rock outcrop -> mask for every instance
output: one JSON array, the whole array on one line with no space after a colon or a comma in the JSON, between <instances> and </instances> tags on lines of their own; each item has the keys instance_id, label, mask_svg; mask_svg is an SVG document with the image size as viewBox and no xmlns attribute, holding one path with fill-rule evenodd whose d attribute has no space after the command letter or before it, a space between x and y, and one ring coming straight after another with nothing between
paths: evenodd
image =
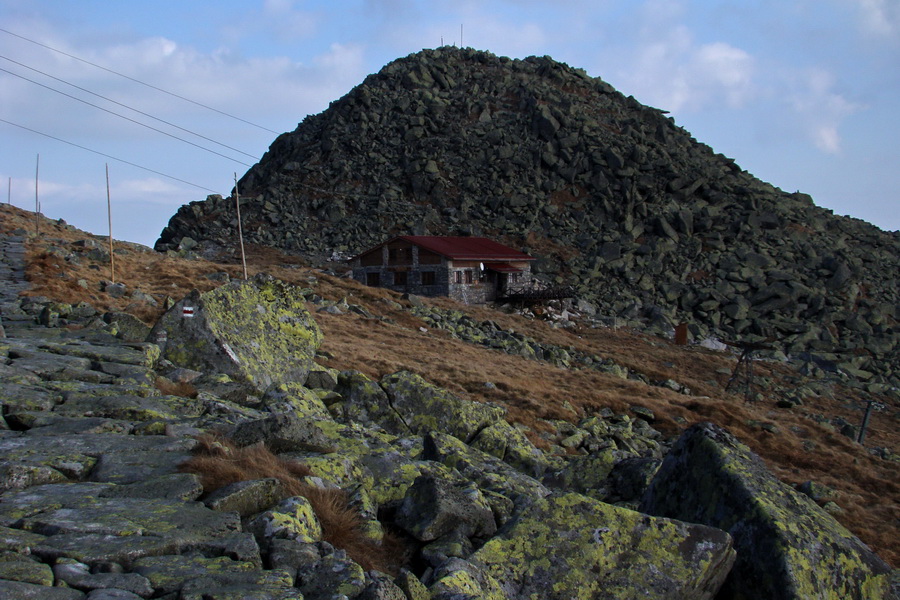
<instances>
[{"instance_id":1,"label":"rock outcrop","mask_svg":"<svg viewBox=\"0 0 900 600\"><path fill-rule=\"evenodd\" d=\"M753 177L728 158L697 141L663 112L615 91L608 83L546 57L513 60L469 49L443 48L419 52L386 65L322 113L305 118L295 131L278 136L264 157L239 180L245 236L251 241L322 259L337 253L354 254L395 234L486 235L538 257L533 271L548 281L570 284L603 317L666 334L683 321L697 342L712 334L727 340L758 341L771 338L788 353L813 352L869 386L878 380L900 386L900 232L886 233L862 221L836 216L814 205L809 195L785 192ZM237 236L233 200L214 196L184 206L173 216L156 245L157 250L196 251L198 246L232 245Z\"/></svg>"},{"instance_id":2,"label":"rock outcrop","mask_svg":"<svg viewBox=\"0 0 900 600\"><path fill-rule=\"evenodd\" d=\"M318 329L302 305L303 291L263 278L229 285L190 301L205 323L199 331L227 340L236 356L260 337L260 323L269 323L275 340L267 351L272 381L263 390L259 374L236 372L215 343L187 343L169 356L194 366L196 373L174 364L154 342L127 342L110 334L114 326L93 315L73 329L39 325L42 308L34 301L3 311L14 316L0 345L0 597L65 599L154 598L193 600L326 598L422 600L554 598L715 598L723 583L765 572L775 578L787 570L802 583L779 590L785 598L830 597L794 564L812 564L843 597L888 598L887 567L827 515L795 494L789 494L760 472L758 462L724 432L701 427L690 430L659 467L669 444L643 418L602 413L573 424L558 422L559 452L542 452L495 406L470 403L406 371L387 375L378 383L357 372L305 365L298 371L274 366L291 364L296 346L279 342L278 324L290 324L288 340L318 338ZM210 298L233 307L254 323L223 330ZM399 556L391 574L367 567L373 554ZM775 568L753 544L778 550L795 562ZM201 451L225 457L218 467L187 461ZM683 517L634 511L636 499L648 485L645 512L680 512ZM699 502L720 521L702 524L703 515L689 510ZM691 478L701 473L721 495L704 497L707 487ZM163 393L174 380L193 379L175 395ZM294 465L289 475L269 470L273 463ZM405 553L392 551L394 534L405 539ZM334 537L335 518L353 524ZM212 493L210 479L228 479ZM800 534L815 527L816 543ZM755 508L749 516L736 512L744 505ZM234 468L242 469L242 476L229 481ZM192 331L186 339L207 339Z\"/></svg>"},{"instance_id":3,"label":"rock outcrop","mask_svg":"<svg viewBox=\"0 0 900 600\"><path fill-rule=\"evenodd\" d=\"M235 281L203 294L195 292L178 302L164 314L151 331L150 336L160 347L164 358L181 367L210 369L264 390L273 384L305 380L313 364L314 355L321 341L321 332L305 308L305 299L298 290L266 276L259 276L249 281Z\"/></svg>"},{"instance_id":4,"label":"rock outcrop","mask_svg":"<svg viewBox=\"0 0 900 600\"><path fill-rule=\"evenodd\" d=\"M708 422L694 426L685 432L667 456L641 502L640 509L645 512L712 526L729 532L733 538L738 559L719 597L723 599L746 599L831 598L844 600L889 597L891 569L828 514L806 496L775 479L759 458L726 431Z\"/></svg>"}]
</instances>

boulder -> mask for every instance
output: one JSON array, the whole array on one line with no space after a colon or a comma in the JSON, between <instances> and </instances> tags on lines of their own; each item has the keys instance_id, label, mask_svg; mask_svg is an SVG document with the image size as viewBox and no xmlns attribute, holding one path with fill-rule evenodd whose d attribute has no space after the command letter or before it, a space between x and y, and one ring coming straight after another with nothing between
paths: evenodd
<instances>
[{"instance_id":1,"label":"boulder","mask_svg":"<svg viewBox=\"0 0 900 600\"><path fill-rule=\"evenodd\" d=\"M807 497L772 476L761 459L725 430L710 423L700 423L685 431L665 459L642 499L639 510L649 514L679 519L720 528L731 533L739 557L719 596L721 600L812 598L832 598L846 600L889 598L891 569L859 540Z\"/></svg>"},{"instance_id":2,"label":"boulder","mask_svg":"<svg viewBox=\"0 0 900 600\"><path fill-rule=\"evenodd\" d=\"M248 382L262 392L274 383L305 381L314 364L313 359L322 339L321 331L306 309L301 289L264 275L259 275L253 279L234 281L206 293L193 292L178 302L162 316L153 328L148 339L159 344L166 359L179 366L202 371L213 371L226 374L234 379Z\"/></svg>"},{"instance_id":3,"label":"boulder","mask_svg":"<svg viewBox=\"0 0 900 600\"><path fill-rule=\"evenodd\" d=\"M517 506L525 506L540 498L549 494L549 490L539 481L518 471L506 463L495 457L468 446L455 437L434 431L426 436L423 454L423 458L441 463L445 466L454 469L464 477L477 483L482 493L488 492L512 502ZM489 495L488 500L495 512L500 509L496 501Z\"/></svg>"},{"instance_id":4,"label":"boulder","mask_svg":"<svg viewBox=\"0 0 900 600\"><path fill-rule=\"evenodd\" d=\"M730 536L719 529L667 519L652 517L597 501L575 493L561 493L539 500L526 509L469 558L470 562L501 585L506 598L543 600L648 598L709 600L713 598L728 574L735 557Z\"/></svg>"},{"instance_id":5,"label":"boulder","mask_svg":"<svg viewBox=\"0 0 900 600\"><path fill-rule=\"evenodd\" d=\"M277 453L311 449L323 449L331 446L331 438L320 428L321 420L307 418L295 413L277 413L263 419L242 422L235 427L230 436L231 441L242 447L264 442L268 448Z\"/></svg>"},{"instance_id":6,"label":"boulder","mask_svg":"<svg viewBox=\"0 0 900 600\"><path fill-rule=\"evenodd\" d=\"M293 540L303 543L309 543L321 540L322 536L322 529L310 503L305 497L295 496L284 500L271 509L257 515L247 522L246 529L253 533L261 547L268 548L273 539L284 539Z\"/></svg>"},{"instance_id":7,"label":"boulder","mask_svg":"<svg viewBox=\"0 0 900 600\"><path fill-rule=\"evenodd\" d=\"M407 371L402 371L382 378L381 385L388 397L391 406L411 433L424 434L433 431L440 431L452 435L465 442L469 442L478 432L502 419L505 415L505 409L495 405L482 404L461 399L451 393L428 382L420 376Z\"/></svg>"},{"instance_id":8,"label":"boulder","mask_svg":"<svg viewBox=\"0 0 900 600\"><path fill-rule=\"evenodd\" d=\"M450 481L432 476L419 476L408 490L395 518L396 524L421 541L432 541L457 530L466 537L488 537L496 531L496 524L490 507L477 487L471 482L456 486Z\"/></svg>"}]
</instances>

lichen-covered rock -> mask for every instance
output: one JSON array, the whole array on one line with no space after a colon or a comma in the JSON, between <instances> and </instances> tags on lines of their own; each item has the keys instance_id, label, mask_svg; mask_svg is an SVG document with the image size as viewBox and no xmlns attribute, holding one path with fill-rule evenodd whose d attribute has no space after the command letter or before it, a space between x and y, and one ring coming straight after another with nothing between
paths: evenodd
<instances>
[{"instance_id":1,"label":"lichen-covered rock","mask_svg":"<svg viewBox=\"0 0 900 600\"><path fill-rule=\"evenodd\" d=\"M262 409L273 413L294 412L303 417L323 419L331 419L331 415L319 396L310 389L295 382L275 383L264 392L261 405Z\"/></svg>"},{"instance_id":2,"label":"lichen-covered rock","mask_svg":"<svg viewBox=\"0 0 900 600\"><path fill-rule=\"evenodd\" d=\"M10 551L26 556L30 555L33 547L37 546L45 540L46 536L3 526L0 526L0 551L5 552Z\"/></svg>"},{"instance_id":3,"label":"lichen-covered rock","mask_svg":"<svg viewBox=\"0 0 900 600\"><path fill-rule=\"evenodd\" d=\"M462 485L454 485L454 482L432 476L418 477L408 490L395 518L395 523L421 541L431 541L458 530L464 537L488 537L496 531L496 524L490 507L476 486L472 482Z\"/></svg>"},{"instance_id":4,"label":"lichen-covered rock","mask_svg":"<svg viewBox=\"0 0 900 600\"><path fill-rule=\"evenodd\" d=\"M294 588L292 579L287 573L270 570L257 570L245 573L233 573L211 574L195 579L191 579L185 582L181 589L180 600L242 600L246 599L261 600L302 600L302 595Z\"/></svg>"},{"instance_id":5,"label":"lichen-covered rock","mask_svg":"<svg viewBox=\"0 0 900 600\"><path fill-rule=\"evenodd\" d=\"M386 575L376 571L371 571L366 574L366 587L358 597L358 600L409 600L402 588L397 585Z\"/></svg>"},{"instance_id":6,"label":"lichen-covered rock","mask_svg":"<svg viewBox=\"0 0 900 600\"><path fill-rule=\"evenodd\" d=\"M414 574L404 568L394 581L406 596L407 600L430 600L431 596L427 588Z\"/></svg>"},{"instance_id":7,"label":"lichen-covered rock","mask_svg":"<svg viewBox=\"0 0 900 600\"><path fill-rule=\"evenodd\" d=\"M181 546L234 532L240 530L240 522L235 514L212 511L200 504L165 499L121 498L105 498L100 494L112 484L77 483L45 485L18 492L7 492L0 497L0 523L44 535L57 536L64 534L90 534L168 538Z\"/></svg>"},{"instance_id":8,"label":"lichen-covered rock","mask_svg":"<svg viewBox=\"0 0 900 600\"><path fill-rule=\"evenodd\" d=\"M299 288L261 274L252 280L235 281L206 293L194 292L178 302L159 319L147 339L160 344L164 357L179 366L199 370L209 370L224 373L235 379L246 381L262 391L275 382L305 381L322 338L320 330L305 307L305 300Z\"/></svg>"},{"instance_id":9,"label":"lichen-covered rock","mask_svg":"<svg viewBox=\"0 0 900 600\"><path fill-rule=\"evenodd\" d=\"M713 598L727 575L735 556L730 537L720 530L673 520L652 517L597 501L575 493L549 496L537 502L515 518L468 560L499 582L508 599L573 600L679 598L701 600Z\"/></svg>"},{"instance_id":10,"label":"lichen-covered rock","mask_svg":"<svg viewBox=\"0 0 900 600\"><path fill-rule=\"evenodd\" d=\"M257 568L253 563L233 560L227 557L209 558L195 555L171 555L151 556L138 559L134 562L133 572L149 580L156 593L161 595L180 591L186 581L195 580L213 574L243 574L255 572Z\"/></svg>"},{"instance_id":11,"label":"lichen-covered rock","mask_svg":"<svg viewBox=\"0 0 900 600\"><path fill-rule=\"evenodd\" d=\"M72 588L88 592L95 590L112 588L130 592L140 597L147 598L153 595L154 591L148 579L136 573L92 573L89 565L69 559L63 559L53 566L53 574L57 579Z\"/></svg>"},{"instance_id":12,"label":"lichen-covered rock","mask_svg":"<svg viewBox=\"0 0 900 600\"><path fill-rule=\"evenodd\" d=\"M219 511L235 511L242 517L247 517L261 512L274 505L286 495L279 480L272 478L238 482L224 486L218 489L204 499L204 504L211 509Z\"/></svg>"},{"instance_id":13,"label":"lichen-covered rock","mask_svg":"<svg viewBox=\"0 0 900 600\"><path fill-rule=\"evenodd\" d=\"M643 498L640 507L643 512L705 524L728 531L733 536L738 558L719 598L730 600L816 598L840 600L888 598L890 567L869 550L865 545L807 497L773 477L760 459L728 432L710 423L701 423L690 428L680 438L664 461Z\"/></svg>"},{"instance_id":14,"label":"lichen-covered rock","mask_svg":"<svg viewBox=\"0 0 900 600\"><path fill-rule=\"evenodd\" d=\"M0 598L7 598L19 600L85 600L85 594L76 590L65 588L59 588L14 581L0 580Z\"/></svg>"},{"instance_id":15,"label":"lichen-covered rock","mask_svg":"<svg viewBox=\"0 0 900 600\"><path fill-rule=\"evenodd\" d=\"M400 416L392 407L387 395L380 385L362 373L356 371L348 370L340 373L335 391L341 396L342 400L330 405L329 409L336 419L346 423L355 422L362 424L376 423L381 426L387 431L399 435L409 434L409 430Z\"/></svg>"},{"instance_id":16,"label":"lichen-covered rock","mask_svg":"<svg viewBox=\"0 0 900 600\"><path fill-rule=\"evenodd\" d=\"M277 453L313 449L324 449L332 447L332 441L328 435L321 427L322 421L301 416L293 412L274 414L264 419L243 422L238 424L230 435L230 440L239 446L248 446L259 443L265 443L268 448Z\"/></svg>"},{"instance_id":17,"label":"lichen-covered rock","mask_svg":"<svg viewBox=\"0 0 900 600\"><path fill-rule=\"evenodd\" d=\"M425 434L431 431L441 431L450 434L467 443L481 430L503 419L506 413L505 409L498 406L478 403L461 399L449 392L430 383L420 376L406 371L403 371L384 377L380 384L387 394L392 408L399 416L410 433Z\"/></svg>"},{"instance_id":18,"label":"lichen-covered rock","mask_svg":"<svg viewBox=\"0 0 900 600\"><path fill-rule=\"evenodd\" d=\"M296 585L302 593L305 600L328 600L341 597L356 598L365 586L365 575L362 567L348 558L346 552L342 550L336 550L320 558L314 562L301 566L297 570Z\"/></svg>"},{"instance_id":19,"label":"lichen-covered rock","mask_svg":"<svg viewBox=\"0 0 900 600\"><path fill-rule=\"evenodd\" d=\"M5 554L0 554L0 580L7 580L46 586L52 586L54 581L54 573L50 566L40 562L31 557L14 554Z\"/></svg>"},{"instance_id":20,"label":"lichen-covered rock","mask_svg":"<svg viewBox=\"0 0 900 600\"><path fill-rule=\"evenodd\" d=\"M322 529L309 501L301 496L295 496L284 500L276 506L254 517L246 524L245 529L253 533L261 547L267 548L272 539L288 539L306 543L318 541L322 539Z\"/></svg>"},{"instance_id":21,"label":"lichen-covered rock","mask_svg":"<svg viewBox=\"0 0 900 600\"><path fill-rule=\"evenodd\" d=\"M326 390L330 391L334 390L337 386L340 375L338 370L318 366L314 366L310 371L304 384L308 388Z\"/></svg>"},{"instance_id":22,"label":"lichen-covered rock","mask_svg":"<svg viewBox=\"0 0 900 600\"><path fill-rule=\"evenodd\" d=\"M458 558L451 558L443 565L434 571L433 580L428 590L433 600L513 600L521 597L508 595L502 587L500 582L484 569L465 560Z\"/></svg>"},{"instance_id":23,"label":"lichen-covered rock","mask_svg":"<svg viewBox=\"0 0 900 600\"><path fill-rule=\"evenodd\" d=\"M534 477L539 477L550 468L550 461L540 450L535 447L521 430L505 421L501 420L479 431L471 441L470 446L499 458L522 472Z\"/></svg>"},{"instance_id":24,"label":"lichen-covered rock","mask_svg":"<svg viewBox=\"0 0 900 600\"><path fill-rule=\"evenodd\" d=\"M492 492L512 501L517 506L526 505L549 494L549 490L537 480L518 471L497 458L468 446L454 436L433 432L426 436L423 457L438 462L457 471L464 477L477 483L482 492ZM488 495L486 500L494 507L492 496Z\"/></svg>"}]
</instances>

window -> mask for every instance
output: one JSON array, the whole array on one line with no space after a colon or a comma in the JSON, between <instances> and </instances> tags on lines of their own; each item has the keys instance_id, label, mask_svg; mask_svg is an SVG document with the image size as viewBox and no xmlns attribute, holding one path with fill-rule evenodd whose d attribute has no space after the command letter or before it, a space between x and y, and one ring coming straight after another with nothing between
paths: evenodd
<instances>
[{"instance_id":1,"label":"window","mask_svg":"<svg viewBox=\"0 0 900 600\"><path fill-rule=\"evenodd\" d=\"M377 287L380 285L380 273L376 271L377 272L366 272L366 286Z\"/></svg>"},{"instance_id":2,"label":"window","mask_svg":"<svg viewBox=\"0 0 900 600\"><path fill-rule=\"evenodd\" d=\"M456 284L461 284L463 280L462 279L462 271L456 271L454 276L454 280Z\"/></svg>"},{"instance_id":3,"label":"window","mask_svg":"<svg viewBox=\"0 0 900 600\"><path fill-rule=\"evenodd\" d=\"M472 284L473 282L473 271L469 270L465 270L465 283L468 284Z\"/></svg>"},{"instance_id":4,"label":"window","mask_svg":"<svg viewBox=\"0 0 900 600\"><path fill-rule=\"evenodd\" d=\"M435 284L436 275L434 271L422 271L421 274L421 285L426 286L436 285Z\"/></svg>"},{"instance_id":5,"label":"window","mask_svg":"<svg viewBox=\"0 0 900 600\"><path fill-rule=\"evenodd\" d=\"M389 264L412 264L412 248L389 248Z\"/></svg>"},{"instance_id":6,"label":"window","mask_svg":"<svg viewBox=\"0 0 900 600\"><path fill-rule=\"evenodd\" d=\"M403 285L403 286L407 285L407 271L398 271L394 273L394 285L398 286Z\"/></svg>"}]
</instances>

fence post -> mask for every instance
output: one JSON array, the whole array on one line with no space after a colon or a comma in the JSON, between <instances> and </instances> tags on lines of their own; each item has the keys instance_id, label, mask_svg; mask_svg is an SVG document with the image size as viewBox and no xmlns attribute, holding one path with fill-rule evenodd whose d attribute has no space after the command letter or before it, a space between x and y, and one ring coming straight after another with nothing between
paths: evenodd
<instances>
[{"instance_id":1,"label":"fence post","mask_svg":"<svg viewBox=\"0 0 900 600\"><path fill-rule=\"evenodd\" d=\"M857 441L859 444L863 444L865 437L866 429L867 429L874 404L874 400L869 400L867 406L859 432L857 437Z\"/></svg>"}]
</instances>

